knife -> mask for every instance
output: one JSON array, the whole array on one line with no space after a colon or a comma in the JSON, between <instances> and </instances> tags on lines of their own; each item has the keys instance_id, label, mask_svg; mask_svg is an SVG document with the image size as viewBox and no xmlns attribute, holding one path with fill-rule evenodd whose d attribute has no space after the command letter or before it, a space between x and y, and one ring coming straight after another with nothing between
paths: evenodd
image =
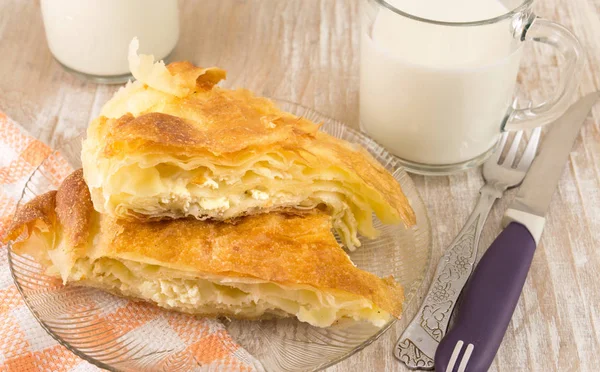
<instances>
[{"instance_id":1,"label":"knife","mask_svg":"<svg viewBox=\"0 0 600 372\"><path fill-rule=\"evenodd\" d=\"M514 200L505 213L502 223L505 228L487 250L479 262L462 294L462 302L460 308L456 310L455 322L452 328L440 342L435 355L435 370L439 372L482 372L487 371L493 360L501 343L521 293L536 247L540 240L545 221L545 215L571 149L579 131L591 109L600 96L600 91L587 95L579 100L551 125L550 131L546 134L540 151L534 160Z\"/></svg>"}]
</instances>

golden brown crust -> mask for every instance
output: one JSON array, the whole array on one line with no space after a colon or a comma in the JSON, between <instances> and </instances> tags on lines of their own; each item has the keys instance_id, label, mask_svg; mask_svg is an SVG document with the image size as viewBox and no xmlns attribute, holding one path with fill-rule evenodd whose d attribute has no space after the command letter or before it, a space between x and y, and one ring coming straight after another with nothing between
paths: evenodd
<instances>
[{"instance_id":1,"label":"golden brown crust","mask_svg":"<svg viewBox=\"0 0 600 372\"><path fill-rule=\"evenodd\" d=\"M164 266L179 270L198 271L215 275L230 275L257 278L285 285L296 284L306 284L322 290L343 291L370 299L380 307L396 316L400 315L403 292L395 282L382 280L372 274L355 268L330 232L330 217L324 214L317 214L301 217L278 214L261 214L248 218L243 218L234 225L220 222L204 222L193 219L185 219L144 223L104 218L102 224L102 240L103 256L114 258L139 260L148 263L159 262Z\"/></svg>"},{"instance_id":2,"label":"golden brown crust","mask_svg":"<svg viewBox=\"0 0 600 372\"><path fill-rule=\"evenodd\" d=\"M176 156L190 156L209 153L221 155L228 154L234 156L236 152L255 147L259 148L274 144L296 147L299 139L305 136L313 137L319 127L305 119L279 111L272 102L262 98L254 97L250 92L243 90L232 91L214 87L210 90L202 90L193 95L182 98L174 97L158 111L155 107L152 112L142 114L135 118L129 113L117 119L107 119L103 117L96 119L98 134L104 133L108 134L103 141L105 156L125 156L169 150L169 154Z\"/></svg>"},{"instance_id":3,"label":"golden brown crust","mask_svg":"<svg viewBox=\"0 0 600 372\"><path fill-rule=\"evenodd\" d=\"M18 238L26 229L28 233L27 238L31 230L34 225L43 230L47 230L52 228L56 219L55 207L56 205L56 192L54 190L38 196L19 208L16 212L12 223L7 232L4 242Z\"/></svg>"},{"instance_id":4,"label":"golden brown crust","mask_svg":"<svg viewBox=\"0 0 600 372\"><path fill-rule=\"evenodd\" d=\"M210 89L220 81L226 79L226 71L218 68L209 68L209 69L198 67L187 61L182 61L178 62L173 62L166 66L170 74L177 77L182 82L195 80L196 87L200 89Z\"/></svg>"},{"instance_id":5,"label":"golden brown crust","mask_svg":"<svg viewBox=\"0 0 600 372\"><path fill-rule=\"evenodd\" d=\"M90 233L92 218L94 212L89 191L83 179L83 171L80 169L74 172L64 180L56 195L56 213L69 243L73 248L87 243Z\"/></svg>"},{"instance_id":6,"label":"golden brown crust","mask_svg":"<svg viewBox=\"0 0 600 372\"><path fill-rule=\"evenodd\" d=\"M354 266L331 232L330 217L322 212L314 212L301 216L281 213L263 214L238 219L235 224L220 222L206 222L189 219L149 222L117 220L107 216L101 216L101 235L95 248L96 255L104 257L159 264L173 269L216 275L251 277L286 285L303 284L312 286L320 290L339 291L367 298L386 311L399 317L404 294L401 286L391 279L381 279ZM89 233L89 222L94 211L81 172L77 170L62 184L58 192L51 192L33 200L23 208L22 217L12 230L16 231L34 220L48 221L50 228L67 234L73 238L68 242L77 242ZM52 224L54 214L53 204L67 209L58 213L65 216L59 223ZM71 251L73 261L89 253L78 249ZM75 197L88 198L77 201ZM71 208L63 207L70 204Z\"/></svg>"}]
</instances>

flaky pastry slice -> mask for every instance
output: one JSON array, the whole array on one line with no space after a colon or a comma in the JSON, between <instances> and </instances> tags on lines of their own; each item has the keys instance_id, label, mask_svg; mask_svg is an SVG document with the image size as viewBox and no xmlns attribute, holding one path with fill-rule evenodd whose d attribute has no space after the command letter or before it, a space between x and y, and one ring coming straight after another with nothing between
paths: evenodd
<instances>
[{"instance_id":1,"label":"flaky pastry slice","mask_svg":"<svg viewBox=\"0 0 600 372\"><path fill-rule=\"evenodd\" d=\"M82 157L85 179L90 188L94 205L97 210L120 218L148 220L193 216L198 219L226 220L240 216L271 212L289 208L307 209L320 208L332 216L334 227L350 251L360 245L357 234L372 238L378 235L372 224L373 211L383 223L411 225L415 224L415 216L396 179L364 149L319 131L318 125L306 119L282 111L270 100L256 96L244 89L228 90L215 85L225 77L225 71L217 68L199 68L187 62L172 63L166 66L161 62L154 63L153 56L136 55L137 45L135 41L130 49L130 68L137 80L118 91L104 106L99 117L90 124L83 146Z\"/></svg>"},{"instance_id":2,"label":"flaky pastry slice","mask_svg":"<svg viewBox=\"0 0 600 372\"><path fill-rule=\"evenodd\" d=\"M400 317L404 291L391 277L383 279L355 267L330 232L330 216L318 211L303 215L275 213L243 217L232 223L186 219L147 222L118 220L94 211L81 171L76 171L65 180L58 190L36 197L18 211L7 238L15 240L13 248L18 254L29 254L44 266L48 275L61 276L64 283L95 287L120 295L153 302L164 308L207 316L225 316L249 319L265 317L296 317L315 326L326 327L344 318L370 322L377 326L385 324L391 316Z\"/></svg>"}]
</instances>

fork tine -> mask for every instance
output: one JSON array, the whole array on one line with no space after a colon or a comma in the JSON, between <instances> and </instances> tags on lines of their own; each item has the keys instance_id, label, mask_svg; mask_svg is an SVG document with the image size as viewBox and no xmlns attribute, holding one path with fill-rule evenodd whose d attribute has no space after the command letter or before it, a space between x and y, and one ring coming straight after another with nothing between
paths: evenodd
<instances>
[{"instance_id":1,"label":"fork tine","mask_svg":"<svg viewBox=\"0 0 600 372\"><path fill-rule=\"evenodd\" d=\"M511 146L507 154L503 163L502 164L506 166L511 167L515 159L518 149L521 138L523 134L523 131L518 131L515 135L512 142Z\"/></svg>"},{"instance_id":2,"label":"fork tine","mask_svg":"<svg viewBox=\"0 0 600 372\"><path fill-rule=\"evenodd\" d=\"M517 169L523 171L527 170L531 164L535 156L539 142L541 134L541 127L538 127L533 130L526 148L523 154L521 159L518 164Z\"/></svg>"},{"instance_id":3,"label":"fork tine","mask_svg":"<svg viewBox=\"0 0 600 372\"><path fill-rule=\"evenodd\" d=\"M493 155L496 161L497 162L498 162L500 157L503 152L504 147L506 143L508 134L507 132L503 132L501 135L501 137L498 146L495 151L495 154Z\"/></svg>"}]
</instances>

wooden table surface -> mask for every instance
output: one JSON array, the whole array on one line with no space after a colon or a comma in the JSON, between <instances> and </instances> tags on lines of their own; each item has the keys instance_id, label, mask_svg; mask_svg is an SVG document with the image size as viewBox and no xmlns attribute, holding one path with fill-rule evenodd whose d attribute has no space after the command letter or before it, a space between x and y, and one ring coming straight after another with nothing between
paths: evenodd
<instances>
[{"instance_id":1,"label":"wooden table surface","mask_svg":"<svg viewBox=\"0 0 600 372\"><path fill-rule=\"evenodd\" d=\"M265 95L296 101L356 127L358 123L359 33L358 1L328 0L203 0L181 2L182 31L180 41L173 56L174 60L186 59L204 66L218 65L228 70L227 87L243 86ZM520 301L491 371L598 371L600 367L600 106L596 105L577 140L550 208L541 244L538 249ZM33 135L51 145L82 132L117 87L84 82L64 71L54 60L47 48L38 1L2 0L0 4L0 109L25 127ZM433 263L457 233L470 212L482 181L478 169L447 177L413 177L429 210L433 231ZM539 0L535 6L539 15L564 24L578 36L589 53L578 95L600 89L600 0ZM392 357L392 347L409 318L404 320L363 351L332 367L329 371L401 371L406 369ZM552 92L557 80L556 60L549 49L539 47L527 49L520 77L525 92L538 101ZM495 206L482 235L482 246L488 246L499 232L502 213L514 194L514 190Z\"/></svg>"}]
</instances>

